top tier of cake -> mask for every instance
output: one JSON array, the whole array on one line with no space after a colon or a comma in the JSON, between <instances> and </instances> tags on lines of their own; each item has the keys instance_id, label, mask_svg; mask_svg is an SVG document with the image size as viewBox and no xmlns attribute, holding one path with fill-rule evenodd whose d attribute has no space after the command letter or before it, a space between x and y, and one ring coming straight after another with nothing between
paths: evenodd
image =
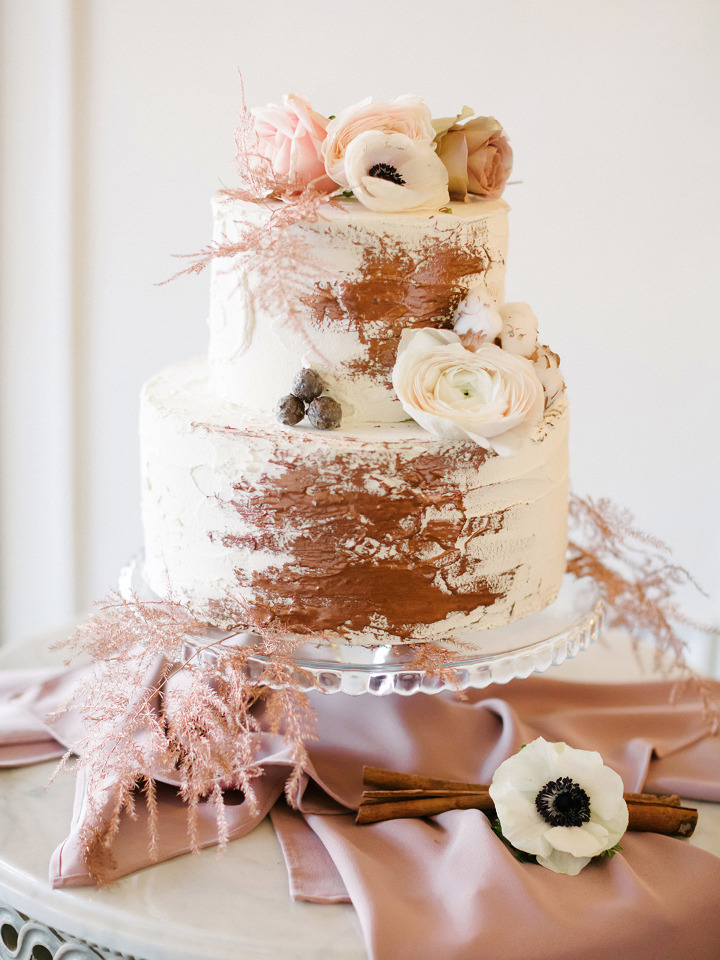
<instances>
[{"instance_id":1,"label":"top tier of cake","mask_svg":"<svg viewBox=\"0 0 720 960\"><path fill-rule=\"evenodd\" d=\"M293 377L305 366L320 373L328 393L343 406L343 423L396 422L408 419L392 388L391 377L402 330L421 327L452 328L455 312L471 284L484 283L495 302L503 303L505 266L508 242L507 205L503 200L480 200L453 204L439 212L376 213L355 202L325 204L319 220L301 222L279 231L263 229L271 218L282 213L281 201L254 204L216 198L214 205L214 241L219 245L244 247L240 253L214 261L211 291L209 362L211 390L219 397L256 412L270 412L289 390Z\"/></svg>"}]
</instances>

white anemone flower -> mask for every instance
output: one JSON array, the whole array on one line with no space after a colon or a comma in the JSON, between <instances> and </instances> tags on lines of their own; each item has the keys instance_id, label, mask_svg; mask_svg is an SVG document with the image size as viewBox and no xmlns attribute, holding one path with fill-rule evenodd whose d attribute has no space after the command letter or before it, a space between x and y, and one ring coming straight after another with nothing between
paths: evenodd
<instances>
[{"instance_id":1,"label":"white anemone flower","mask_svg":"<svg viewBox=\"0 0 720 960\"><path fill-rule=\"evenodd\" d=\"M345 172L349 187L363 205L376 212L398 212L420 208L437 209L449 203L447 170L435 151L434 144L412 139L401 133L386 133L376 130L368 130L355 137L347 147L345 155Z\"/></svg>"},{"instance_id":2,"label":"white anemone flower","mask_svg":"<svg viewBox=\"0 0 720 960\"><path fill-rule=\"evenodd\" d=\"M617 773L605 765L597 752L574 749L563 743L550 743L539 737L499 766L489 789L505 839L517 849L536 856L537 862L557 873L576 875L590 860L615 846L628 827L628 808L623 796L623 781Z\"/></svg>"}]
</instances>

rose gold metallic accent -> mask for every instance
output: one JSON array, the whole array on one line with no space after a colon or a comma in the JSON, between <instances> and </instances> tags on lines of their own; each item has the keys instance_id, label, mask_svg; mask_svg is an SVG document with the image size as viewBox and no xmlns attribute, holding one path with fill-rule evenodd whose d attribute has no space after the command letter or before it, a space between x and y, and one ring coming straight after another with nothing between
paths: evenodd
<instances>
[{"instance_id":1,"label":"rose gold metallic accent","mask_svg":"<svg viewBox=\"0 0 720 960\"><path fill-rule=\"evenodd\" d=\"M449 235L428 236L411 254L401 245L357 229L357 242L365 248L359 278L334 284L318 283L314 294L299 298L311 313L310 323L318 330L327 330L329 325L348 326L355 330L366 350L347 367L347 374L373 374L390 386L397 348L403 330L423 327L450 328L456 310L467 291L467 276L486 274L493 262L486 245L469 241L466 233L455 231Z\"/></svg>"},{"instance_id":2,"label":"rose gold metallic accent","mask_svg":"<svg viewBox=\"0 0 720 960\"><path fill-rule=\"evenodd\" d=\"M251 475L235 486L231 507L251 533L223 537L225 547L242 547L292 557L291 561L263 572L237 569L237 582L254 600L244 605L244 614L251 625L300 633L321 631L358 632L378 624L396 636L409 641L417 637L417 628L443 620L449 614L490 606L510 588L515 572L513 568L487 582L480 559L474 559L469 546L474 538L489 536L503 528L504 510L485 516L469 516L457 483L457 468L477 469L489 454L472 443L457 444L452 466L446 456L423 455L409 459L395 454L386 466L393 483L367 485L367 467L351 467L341 455L318 468L299 458L278 477Z\"/></svg>"}]
</instances>

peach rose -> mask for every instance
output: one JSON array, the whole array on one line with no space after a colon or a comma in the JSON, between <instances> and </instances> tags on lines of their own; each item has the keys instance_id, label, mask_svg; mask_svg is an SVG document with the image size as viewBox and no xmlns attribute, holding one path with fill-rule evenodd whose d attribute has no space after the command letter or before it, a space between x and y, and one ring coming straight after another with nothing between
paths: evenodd
<instances>
[{"instance_id":1,"label":"peach rose","mask_svg":"<svg viewBox=\"0 0 720 960\"><path fill-rule=\"evenodd\" d=\"M435 436L476 441L478 445L504 456L514 453L526 442L533 426L542 419L544 407L543 389L530 360L508 353L492 343L483 343L474 350L466 349L457 332L431 328L403 331L392 376L393 386L405 412Z\"/></svg>"},{"instance_id":2,"label":"peach rose","mask_svg":"<svg viewBox=\"0 0 720 960\"><path fill-rule=\"evenodd\" d=\"M282 107L274 104L252 110L260 155L270 161L275 175L291 180L300 191L309 185L318 190L328 192L335 189L335 185L326 174L321 148L326 136L326 128L329 121L313 110L306 99L296 94L284 95Z\"/></svg>"},{"instance_id":3,"label":"peach rose","mask_svg":"<svg viewBox=\"0 0 720 960\"><path fill-rule=\"evenodd\" d=\"M415 96L403 96L392 101L375 103L369 98L344 110L327 125L327 136L321 145L327 174L337 183L345 187L349 186L345 170L345 153L350 143L360 134L370 130L386 133L403 133L412 140L433 144L435 137L430 111L422 99Z\"/></svg>"},{"instance_id":4,"label":"peach rose","mask_svg":"<svg viewBox=\"0 0 720 960\"><path fill-rule=\"evenodd\" d=\"M439 140L438 154L448 169L450 197L454 200L464 200L469 192L492 200L500 197L512 169L513 153L507 138L500 124L493 117L479 117L462 124L453 124Z\"/></svg>"}]
</instances>

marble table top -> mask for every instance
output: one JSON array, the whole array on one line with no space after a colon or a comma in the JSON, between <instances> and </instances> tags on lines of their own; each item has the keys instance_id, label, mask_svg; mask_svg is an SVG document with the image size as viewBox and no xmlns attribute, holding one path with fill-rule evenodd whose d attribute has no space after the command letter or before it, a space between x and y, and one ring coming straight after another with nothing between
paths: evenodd
<instances>
[{"instance_id":1,"label":"marble table top","mask_svg":"<svg viewBox=\"0 0 720 960\"><path fill-rule=\"evenodd\" d=\"M281 851L268 819L248 836L232 843L222 857L212 848L145 869L103 890L84 888L52 890L47 883L48 865L53 850L65 838L71 821L74 787L72 776L64 775L47 789L54 762L0 772L0 899L16 911L69 936L105 948L86 956L120 956L155 960L256 960L281 956L286 960L366 960L358 919L351 906L296 903L289 898L287 876ZM609 634L575 659L552 669L554 678L597 681L650 679L650 658L635 659L624 636ZM0 650L0 667L47 666L60 659L48 649L57 636L44 636L31 643ZM692 802L700 811L699 824L691 842L720 856L720 805ZM19 949L5 943L0 938L0 958L20 957Z\"/></svg>"}]
</instances>

